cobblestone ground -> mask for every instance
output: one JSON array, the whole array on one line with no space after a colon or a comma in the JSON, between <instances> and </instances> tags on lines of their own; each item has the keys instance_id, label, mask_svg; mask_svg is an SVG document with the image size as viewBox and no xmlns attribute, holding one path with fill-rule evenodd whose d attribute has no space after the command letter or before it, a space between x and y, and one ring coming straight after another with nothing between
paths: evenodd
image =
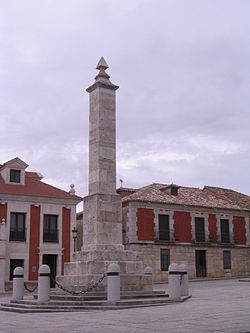
<instances>
[{"instance_id":1,"label":"cobblestone ground","mask_svg":"<svg viewBox=\"0 0 250 333\"><path fill-rule=\"evenodd\" d=\"M190 289L193 297L183 303L163 306L122 310L98 311L92 311L68 313L24 314L11 313L0 311L0 333L7 333L44 333L83 332L106 333L122 332L126 333L157 332L175 333L190 332L194 333L213 332L241 333L250 332L250 282L240 282L235 279L233 280L225 280L194 282L190 283ZM155 289L164 289L168 285L156 285ZM1 301L6 301L7 297L1 297Z\"/></svg>"}]
</instances>

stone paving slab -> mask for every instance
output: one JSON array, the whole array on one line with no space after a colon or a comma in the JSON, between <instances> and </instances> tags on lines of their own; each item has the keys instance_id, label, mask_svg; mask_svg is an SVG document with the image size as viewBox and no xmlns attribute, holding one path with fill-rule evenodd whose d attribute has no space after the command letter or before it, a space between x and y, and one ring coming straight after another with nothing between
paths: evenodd
<instances>
[{"instance_id":1,"label":"stone paving slab","mask_svg":"<svg viewBox=\"0 0 250 333\"><path fill-rule=\"evenodd\" d=\"M220 281L193 282L189 284L193 297L185 302L166 306L121 310L99 311L87 311L79 313L75 312L71 313L24 314L8 313L0 311L0 333L29 333L34 332L39 333L88 332L103 333L124 332L128 333L154 332L181 333L185 332L200 333L214 332L233 333L250 333L250 283L236 280L226 280ZM158 285L154 287L161 289L168 287L165 285ZM9 298L1 296L0 301L5 301Z\"/></svg>"}]
</instances>

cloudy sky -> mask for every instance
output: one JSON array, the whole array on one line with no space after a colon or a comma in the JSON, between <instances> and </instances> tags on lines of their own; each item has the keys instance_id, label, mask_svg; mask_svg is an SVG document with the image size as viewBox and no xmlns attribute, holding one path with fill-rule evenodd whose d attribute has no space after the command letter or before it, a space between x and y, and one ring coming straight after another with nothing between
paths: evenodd
<instances>
[{"instance_id":1,"label":"cloudy sky","mask_svg":"<svg viewBox=\"0 0 250 333\"><path fill-rule=\"evenodd\" d=\"M42 172L45 181L68 191L69 184L74 183L78 195L87 195L88 167L88 95L85 90L92 83L97 72L95 68L100 57L104 56L109 66L108 72L113 83L121 86L117 93L117 186L122 178L124 187L138 187L154 182L171 183L202 188L205 184L234 189L250 195L250 0L63 0L0 0L0 164L17 156L29 164L29 170Z\"/></svg>"}]
</instances>

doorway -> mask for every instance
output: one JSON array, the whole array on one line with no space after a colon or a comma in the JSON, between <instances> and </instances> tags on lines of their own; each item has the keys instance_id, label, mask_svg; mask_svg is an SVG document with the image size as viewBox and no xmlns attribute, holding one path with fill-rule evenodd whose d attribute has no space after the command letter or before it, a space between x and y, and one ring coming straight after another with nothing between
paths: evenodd
<instances>
[{"instance_id":1,"label":"doorway","mask_svg":"<svg viewBox=\"0 0 250 333\"><path fill-rule=\"evenodd\" d=\"M57 255L48 254L44 254L46 255L43 255L43 264L49 265L51 273L50 286L51 288L55 288L55 281L57 273Z\"/></svg>"},{"instance_id":2,"label":"doorway","mask_svg":"<svg viewBox=\"0 0 250 333\"><path fill-rule=\"evenodd\" d=\"M10 259L10 264L9 279L11 282L13 279L13 274L14 270L16 267L20 267L24 268L24 260L22 259Z\"/></svg>"},{"instance_id":3,"label":"doorway","mask_svg":"<svg viewBox=\"0 0 250 333\"><path fill-rule=\"evenodd\" d=\"M204 250L197 250L195 251L196 261L196 277L205 277L207 276L206 261L206 251Z\"/></svg>"}]
</instances>

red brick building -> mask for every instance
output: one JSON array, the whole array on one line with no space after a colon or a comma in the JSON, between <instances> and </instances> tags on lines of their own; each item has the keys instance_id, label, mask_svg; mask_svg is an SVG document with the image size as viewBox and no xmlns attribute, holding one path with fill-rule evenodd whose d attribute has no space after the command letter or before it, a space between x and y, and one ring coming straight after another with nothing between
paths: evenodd
<instances>
[{"instance_id":1,"label":"red brick building","mask_svg":"<svg viewBox=\"0 0 250 333\"><path fill-rule=\"evenodd\" d=\"M206 186L202 189L162 184L153 184L137 189L128 189L122 188L117 191L122 195L123 215L123 240L126 248L136 250L142 255L145 266L151 266L153 270L153 281L166 281L168 274L168 266L170 262L183 263L187 264L190 278L201 277L212 277L235 276L250 274L250 197L231 190Z\"/></svg>"},{"instance_id":2,"label":"red brick building","mask_svg":"<svg viewBox=\"0 0 250 333\"><path fill-rule=\"evenodd\" d=\"M51 268L53 275L63 274L64 263L70 261L73 250L73 242L71 232L72 228L76 225L76 206L82 199L76 195L72 184L69 193L42 182L42 175L38 173L26 171L28 165L17 157L0 166L0 289L4 289L4 284L12 279L13 270L17 266L24 266L25 281L33 281L38 279L38 268L43 263L48 264Z\"/></svg>"}]
</instances>

